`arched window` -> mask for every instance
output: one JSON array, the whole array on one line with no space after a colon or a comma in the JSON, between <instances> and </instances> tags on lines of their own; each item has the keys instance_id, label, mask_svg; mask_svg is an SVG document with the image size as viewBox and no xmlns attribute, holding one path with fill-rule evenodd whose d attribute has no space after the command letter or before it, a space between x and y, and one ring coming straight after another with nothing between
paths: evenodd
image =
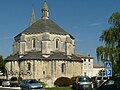
<instances>
[{"instance_id":1,"label":"arched window","mask_svg":"<svg viewBox=\"0 0 120 90\"><path fill-rule=\"evenodd\" d=\"M59 46L59 39L56 39L56 47L58 50Z\"/></svg>"},{"instance_id":2,"label":"arched window","mask_svg":"<svg viewBox=\"0 0 120 90\"><path fill-rule=\"evenodd\" d=\"M61 70L62 73L65 73L66 71L66 67L65 63L62 63Z\"/></svg>"},{"instance_id":3,"label":"arched window","mask_svg":"<svg viewBox=\"0 0 120 90\"><path fill-rule=\"evenodd\" d=\"M35 48L36 44L35 46L35 41L36 41L34 37L32 40L32 48Z\"/></svg>"},{"instance_id":4,"label":"arched window","mask_svg":"<svg viewBox=\"0 0 120 90\"><path fill-rule=\"evenodd\" d=\"M31 68L31 63L27 63L28 69L30 72Z\"/></svg>"},{"instance_id":5,"label":"arched window","mask_svg":"<svg viewBox=\"0 0 120 90\"><path fill-rule=\"evenodd\" d=\"M89 58L89 63L91 61Z\"/></svg>"}]
</instances>

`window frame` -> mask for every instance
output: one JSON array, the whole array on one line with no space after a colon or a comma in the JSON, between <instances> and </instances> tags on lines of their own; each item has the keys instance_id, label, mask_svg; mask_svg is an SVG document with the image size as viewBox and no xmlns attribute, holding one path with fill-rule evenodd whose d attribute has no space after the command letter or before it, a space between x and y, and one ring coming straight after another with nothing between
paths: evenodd
<instances>
[{"instance_id":1,"label":"window frame","mask_svg":"<svg viewBox=\"0 0 120 90\"><path fill-rule=\"evenodd\" d=\"M34 37L32 40L32 48L34 49L36 46L36 39Z\"/></svg>"}]
</instances>

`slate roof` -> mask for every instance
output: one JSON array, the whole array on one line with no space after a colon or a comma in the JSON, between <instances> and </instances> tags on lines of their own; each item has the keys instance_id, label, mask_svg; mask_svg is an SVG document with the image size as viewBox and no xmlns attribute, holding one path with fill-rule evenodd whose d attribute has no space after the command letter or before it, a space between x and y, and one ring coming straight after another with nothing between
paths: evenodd
<instances>
[{"instance_id":1,"label":"slate roof","mask_svg":"<svg viewBox=\"0 0 120 90\"><path fill-rule=\"evenodd\" d=\"M23 60L36 60L41 59L45 59L40 53L36 52L31 52L26 54L20 59Z\"/></svg>"},{"instance_id":2,"label":"slate roof","mask_svg":"<svg viewBox=\"0 0 120 90\"><path fill-rule=\"evenodd\" d=\"M5 59L7 61L18 60L19 59L19 55L17 53L16 55L10 56Z\"/></svg>"},{"instance_id":3,"label":"slate roof","mask_svg":"<svg viewBox=\"0 0 120 90\"><path fill-rule=\"evenodd\" d=\"M52 54L51 54L49 58L47 59L55 59L60 60L58 59L63 60L69 60L71 59L66 56L68 55L65 55L61 52L56 52Z\"/></svg>"},{"instance_id":4,"label":"slate roof","mask_svg":"<svg viewBox=\"0 0 120 90\"><path fill-rule=\"evenodd\" d=\"M65 60L72 61L83 62L80 57L75 56L74 54L70 57L66 55L62 52L55 52L48 57L47 58L43 57L41 53L40 52L36 52L32 51L34 52L30 52L26 54L22 57L20 58L18 54L17 54L13 56L11 56L5 59L6 61L10 61L23 60Z\"/></svg>"},{"instance_id":5,"label":"slate roof","mask_svg":"<svg viewBox=\"0 0 120 90\"><path fill-rule=\"evenodd\" d=\"M41 19L39 20L23 31L22 33L40 33L47 32L57 34L62 34L64 35L69 34L65 31L55 23L51 20L49 19Z\"/></svg>"}]
</instances>

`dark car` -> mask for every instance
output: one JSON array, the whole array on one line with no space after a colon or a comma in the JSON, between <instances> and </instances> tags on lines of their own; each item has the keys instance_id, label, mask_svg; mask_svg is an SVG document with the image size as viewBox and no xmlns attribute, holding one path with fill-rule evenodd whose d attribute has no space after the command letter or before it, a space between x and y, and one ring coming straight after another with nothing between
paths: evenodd
<instances>
[{"instance_id":1,"label":"dark car","mask_svg":"<svg viewBox=\"0 0 120 90\"><path fill-rule=\"evenodd\" d=\"M120 90L120 76L115 76L117 77L112 77L103 83L102 85L95 89L96 90Z\"/></svg>"},{"instance_id":2,"label":"dark car","mask_svg":"<svg viewBox=\"0 0 120 90\"><path fill-rule=\"evenodd\" d=\"M0 86L1 86L4 79L0 79Z\"/></svg>"},{"instance_id":3,"label":"dark car","mask_svg":"<svg viewBox=\"0 0 120 90\"><path fill-rule=\"evenodd\" d=\"M91 80L88 76L79 76L75 78L77 79L73 82L72 89L77 90L92 90L93 84Z\"/></svg>"},{"instance_id":4,"label":"dark car","mask_svg":"<svg viewBox=\"0 0 120 90\"><path fill-rule=\"evenodd\" d=\"M43 90L43 86L35 79L25 79L21 81L20 86L21 90Z\"/></svg>"},{"instance_id":5,"label":"dark car","mask_svg":"<svg viewBox=\"0 0 120 90\"><path fill-rule=\"evenodd\" d=\"M10 85L11 87L15 87L19 86L19 84L18 77L11 77L10 81Z\"/></svg>"}]
</instances>

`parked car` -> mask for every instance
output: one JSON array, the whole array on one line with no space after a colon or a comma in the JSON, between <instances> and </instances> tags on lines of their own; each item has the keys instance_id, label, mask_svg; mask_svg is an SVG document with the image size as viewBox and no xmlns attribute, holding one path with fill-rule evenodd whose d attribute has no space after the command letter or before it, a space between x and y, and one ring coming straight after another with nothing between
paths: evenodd
<instances>
[{"instance_id":1,"label":"parked car","mask_svg":"<svg viewBox=\"0 0 120 90\"><path fill-rule=\"evenodd\" d=\"M75 78L77 79L73 82L72 89L77 90L92 90L93 84L91 80L88 76L79 76Z\"/></svg>"},{"instance_id":2,"label":"parked car","mask_svg":"<svg viewBox=\"0 0 120 90\"><path fill-rule=\"evenodd\" d=\"M98 76L96 77L97 83L97 88L99 86L109 78L105 76L101 77L103 76Z\"/></svg>"},{"instance_id":3,"label":"parked car","mask_svg":"<svg viewBox=\"0 0 120 90\"><path fill-rule=\"evenodd\" d=\"M112 77L106 81L101 85L94 90L120 90L120 76L115 76L117 77Z\"/></svg>"},{"instance_id":4,"label":"parked car","mask_svg":"<svg viewBox=\"0 0 120 90\"><path fill-rule=\"evenodd\" d=\"M2 77L0 80L0 86L2 86L2 83L4 79Z\"/></svg>"},{"instance_id":5,"label":"parked car","mask_svg":"<svg viewBox=\"0 0 120 90\"><path fill-rule=\"evenodd\" d=\"M10 80L10 87L15 87L19 86L19 84L18 77L12 77Z\"/></svg>"},{"instance_id":6,"label":"parked car","mask_svg":"<svg viewBox=\"0 0 120 90\"><path fill-rule=\"evenodd\" d=\"M35 90L33 89L38 90L43 90L43 86L35 79L25 79L21 81L20 86L21 90Z\"/></svg>"},{"instance_id":7,"label":"parked car","mask_svg":"<svg viewBox=\"0 0 120 90\"><path fill-rule=\"evenodd\" d=\"M2 84L3 87L8 86L10 86L10 81L7 79L3 79Z\"/></svg>"}]
</instances>

